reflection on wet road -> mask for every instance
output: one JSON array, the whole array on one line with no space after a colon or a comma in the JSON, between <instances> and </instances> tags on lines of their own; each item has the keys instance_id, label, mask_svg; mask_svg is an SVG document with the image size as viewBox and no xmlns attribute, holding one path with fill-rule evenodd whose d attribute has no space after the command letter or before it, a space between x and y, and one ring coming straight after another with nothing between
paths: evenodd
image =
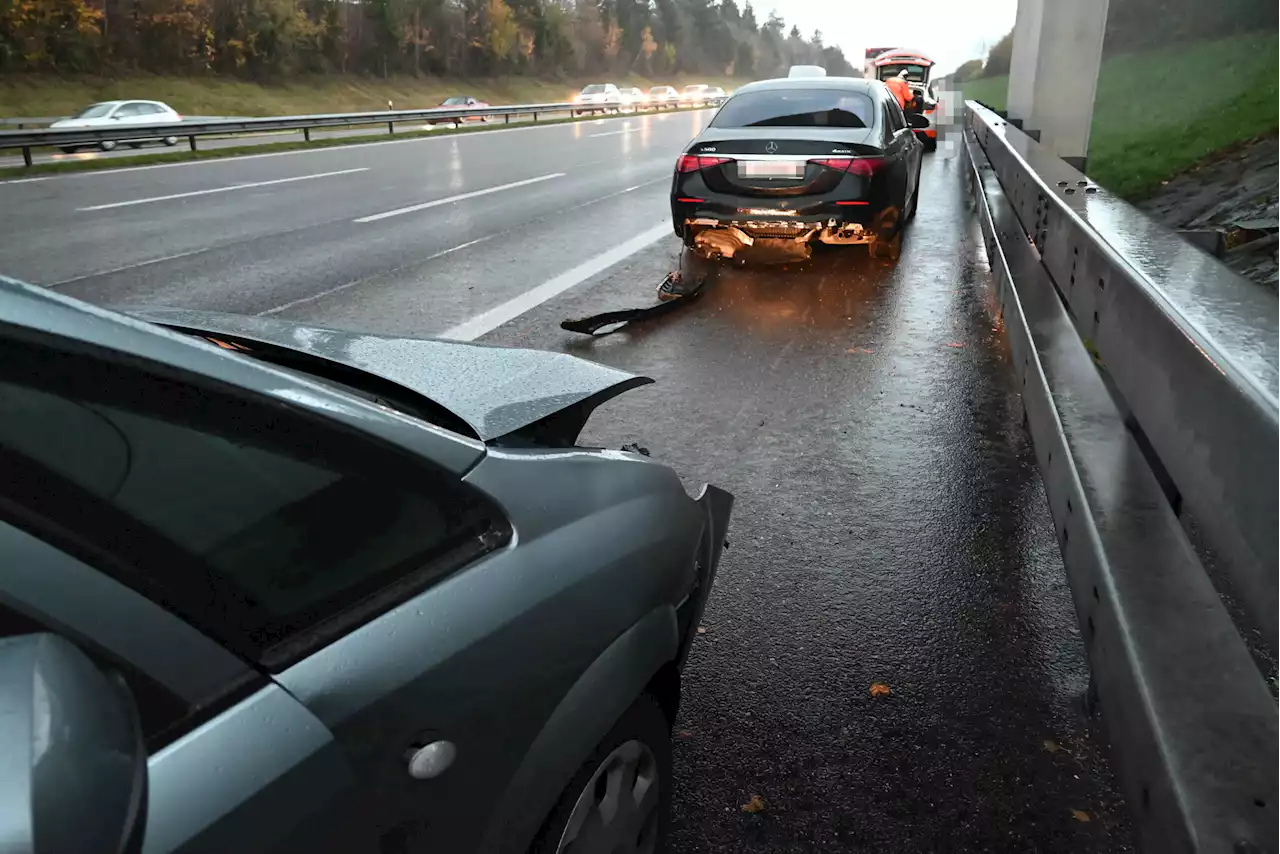
<instances>
[{"instance_id":1,"label":"reflection on wet road","mask_svg":"<svg viewBox=\"0 0 1280 854\"><path fill-rule=\"evenodd\" d=\"M730 269L699 303L659 321L600 339L573 338L554 328L559 319L644 302L676 252L637 261L591 290L522 318L485 340L562 349L657 378L658 383L624 396L596 416L585 439L612 446L635 440L676 465L690 486L711 479L737 495L731 541L687 676L676 753L679 781L672 851L1120 851L1129 847L1125 812L1080 709L1088 673L1051 523L1000 332L994 330L984 305L987 268L970 232L955 162L929 159L920 210L896 267L870 261L862 249L831 249L800 269ZM759 813L741 809L755 794L768 805ZM892 693L873 698L871 684L884 683Z\"/></svg>"}]
</instances>

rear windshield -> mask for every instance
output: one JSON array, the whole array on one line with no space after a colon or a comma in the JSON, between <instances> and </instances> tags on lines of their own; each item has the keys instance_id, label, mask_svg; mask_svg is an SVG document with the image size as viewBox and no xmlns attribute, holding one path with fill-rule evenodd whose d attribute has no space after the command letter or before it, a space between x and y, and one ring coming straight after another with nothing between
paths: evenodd
<instances>
[{"instance_id":1,"label":"rear windshield","mask_svg":"<svg viewBox=\"0 0 1280 854\"><path fill-rule=\"evenodd\" d=\"M606 92L606 86L601 84L592 84L587 86L582 90L582 94L600 94Z\"/></svg>"},{"instance_id":2,"label":"rear windshield","mask_svg":"<svg viewBox=\"0 0 1280 854\"><path fill-rule=\"evenodd\" d=\"M873 126L874 107L871 98L860 92L826 88L822 89L788 89L739 93L724 105L711 123L712 127L727 128L758 127L823 127L868 128Z\"/></svg>"},{"instance_id":3,"label":"rear windshield","mask_svg":"<svg viewBox=\"0 0 1280 854\"><path fill-rule=\"evenodd\" d=\"M90 118L103 117L110 113L115 105L114 103L100 103L89 106L78 113L73 117L78 118Z\"/></svg>"},{"instance_id":4,"label":"rear windshield","mask_svg":"<svg viewBox=\"0 0 1280 854\"><path fill-rule=\"evenodd\" d=\"M905 68L909 82L922 83L928 70L926 66L911 64L894 64L881 66L876 70L879 80L886 80L899 75Z\"/></svg>"}]
</instances>

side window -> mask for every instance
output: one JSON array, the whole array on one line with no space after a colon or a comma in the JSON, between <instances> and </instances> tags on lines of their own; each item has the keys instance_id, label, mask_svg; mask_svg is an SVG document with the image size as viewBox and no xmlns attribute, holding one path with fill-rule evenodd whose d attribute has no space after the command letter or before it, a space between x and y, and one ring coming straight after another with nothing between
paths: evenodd
<instances>
[{"instance_id":1,"label":"side window","mask_svg":"<svg viewBox=\"0 0 1280 854\"><path fill-rule=\"evenodd\" d=\"M895 98L886 103L891 128L894 133L907 127L907 124L901 108Z\"/></svg>"},{"instance_id":2,"label":"side window","mask_svg":"<svg viewBox=\"0 0 1280 854\"><path fill-rule=\"evenodd\" d=\"M121 118L127 118L139 116L141 112L141 105L137 103L127 103L119 107L114 114L114 117Z\"/></svg>"},{"instance_id":3,"label":"side window","mask_svg":"<svg viewBox=\"0 0 1280 854\"><path fill-rule=\"evenodd\" d=\"M193 711L184 701L144 674L63 627L48 624L41 619L0 603L0 638L48 632L62 635L73 642L103 670L120 672L136 701L144 734L153 749L175 725Z\"/></svg>"},{"instance_id":4,"label":"side window","mask_svg":"<svg viewBox=\"0 0 1280 854\"><path fill-rule=\"evenodd\" d=\"M34 337L30 340L0 337L0 515L136 589L243 656L279 668L355 627L504 541L510 530L498 509L451 474L420 459L282 405L160 366L101 352L72 352Z\"/></svg>"}]
</instances>

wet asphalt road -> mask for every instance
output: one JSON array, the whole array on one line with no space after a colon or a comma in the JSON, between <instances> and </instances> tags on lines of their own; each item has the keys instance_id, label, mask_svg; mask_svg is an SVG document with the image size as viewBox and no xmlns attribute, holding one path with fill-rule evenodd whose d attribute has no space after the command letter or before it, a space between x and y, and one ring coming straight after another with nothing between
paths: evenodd
<instances>
[{"instance_id":1,"label":"wet asphalt road","mask_svg":"<svg viewBox=\"0 0 1280 854\"><path fill-rule=\"evenodd\" d=\"M727 269L701 301L648 324L594 340L562 332L560 319L651 303L654 287L676 263L678 243L663 226L671 160L697 127L684 115L613 136L548 129L314 154L196 167L0 186L0 219L8 196L28 213L1 221L0 269L100 303L157 303L264 313L386 332L437 333L555 281L571 287L503 321L480 341L566 351L658 379L608 404L593 419L583 440L611 447L636 441L676 467L691 488L711 480L737 496L730 541L686 677L677 737L673 852L1117 852L1131 849L1128 826L1097 729L1080 711L1089 674L1002 335L986 313L988 273L949 145L925 159L919 212L896 266L870 260L863 249L832 249L797 269ZM344 175L84 212L84 208L226 186L362 168L355 193ZM361 225L356 218L555 172L564 176ZM583 260L611 253L622 256L597 270ZM888 696L871 696L873 682L889 686ZM755 795L764 809L743 811Z\"/></svg>"}]
</instances>

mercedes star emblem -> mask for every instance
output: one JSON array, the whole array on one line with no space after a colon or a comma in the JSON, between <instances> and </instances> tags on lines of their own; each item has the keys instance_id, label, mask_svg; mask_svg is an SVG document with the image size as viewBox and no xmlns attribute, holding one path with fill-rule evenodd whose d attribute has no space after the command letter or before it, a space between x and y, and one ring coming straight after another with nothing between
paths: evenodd
<instances>
[{"instance_id":1,"label":"mercedes star emblem","mask_svg":"<svg viewBox=\"0 0 1280 854\"><path fill-rule=\"evenodd\" d=\"M771 141L765 144L765 149L766 153L771 154L775 154L778 148L776 142Z\"/></svg>"}]
</instances>

